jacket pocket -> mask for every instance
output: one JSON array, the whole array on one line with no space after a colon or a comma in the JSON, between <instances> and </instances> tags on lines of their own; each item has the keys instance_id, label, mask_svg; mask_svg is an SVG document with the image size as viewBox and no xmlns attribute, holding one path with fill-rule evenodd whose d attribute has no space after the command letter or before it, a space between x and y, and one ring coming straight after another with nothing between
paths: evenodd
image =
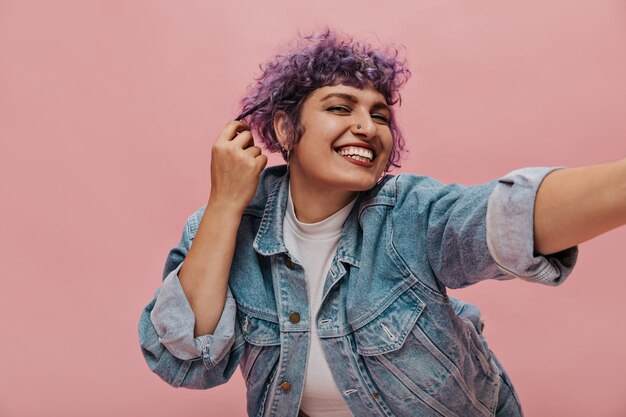
<instances>
[{"instance_id":1,"label":"jacket pocket","mask_svg":"<svg viewBox=\"0 0 626 417\"><path fill-rule=\"evenodd\" d=\"M275 321L266 317L261 318L253 312L242 311L240 307L238 310L238 318L241 328L244 340L251 344L259 346L271 346L280 344L280 329L277 316Z\"/></svg>"},{"instance_id":2,"label":"jacket pocket","mask_svg":"<svg viewBox=\"0 0 626 417\"><path fill-rule=\"evenodd\" d=\"M363 323L357 328L353 330L357 351L360 355L369 356L382 354L394 351L401 348L416 322L425 307L425 303L423 302L409 289L400 294L397 298L378 315L374 315L370 321Z\"/></svg>"},{"instance_id":3,"label":"jacket pocket","mask_svg":"<svg viewBox=\"0 0 626 417\"><path fill-rule=\"evenodd\" d=\"M353 332L354 343L373 381L379 388L388 405L396 415L453 416L491 416L495 412L498 384L494 373L487 360L473 343L467 332L467 325L443 302L426 304L411 287L401 294L377 316Z\"/></svg>"},{"instance_id":4,"label":"jacket pocket","mask_svg":"<svg viewBox=\"0 0 626 417\"><path fill-rule=\"evenodd\" d=\"M237 317L245 343L243 356L240 363L241 369L246 385L247 409L249 416L260 416L263 412L271 384L275 375L280 355L280 330L277 316L255 311L238 305Z\"/></svg>"},{"instance_id":5,"label":"jacket pocket","mask_svg":"<svg viewBox=\"0 0 626 417\"><path fill-rule=\"evenodd\" d=\"M238 319L245 344L243 357L241 361L241 368L244 379L248 380L252 370L260 356L263 357L270 351L279 350L280 340L280 332L278 320L274 321L265 314L263 319L253 312L239 308L238 311ZM268 347L278 347L274 349L264 349ZM264 362L261 366L268 366Z\"/></svg>"}]
</instances>

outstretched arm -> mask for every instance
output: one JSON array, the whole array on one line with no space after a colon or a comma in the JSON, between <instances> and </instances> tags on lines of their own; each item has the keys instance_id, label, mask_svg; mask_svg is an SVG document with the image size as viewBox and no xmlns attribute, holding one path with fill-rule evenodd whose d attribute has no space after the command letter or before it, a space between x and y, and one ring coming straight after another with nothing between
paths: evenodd
<instances>
[{"instance_id":1,"label":"outstretched arm","mask_svg":"<svg viewBox=\"0 0 626 417\"><path fill-rule=\"evenodd\" d=\"M626 158L618 161L582 167L557 170L546 176L538 190L535 203L534 220L534 247L536 253L544 255L555 253L576 245L622 225L626 224Z\"/></svg>"}]
</instances>

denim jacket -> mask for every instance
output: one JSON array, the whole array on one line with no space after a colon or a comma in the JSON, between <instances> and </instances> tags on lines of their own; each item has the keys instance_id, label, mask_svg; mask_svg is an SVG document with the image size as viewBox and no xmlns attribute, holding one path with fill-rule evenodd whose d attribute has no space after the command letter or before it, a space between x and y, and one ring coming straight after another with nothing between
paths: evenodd
<instances>
[{"instance_id":1,"label":"denim jacket","mask_svg":"<svg viewBox=\"0 0 626 417\"><path fill-rule=\"evenodd\" d=\"M445 288L459 288L487 279L505 280L516 277L549 285L559 285L570 273L577 257L577 247L546 257L533 253L533 212L536 192L543 178L555 168L525 168L488 183L474 186L444 185L431 178L407 174L389 175L369 191L361 193L344 224L338 248L324 285L321 307L315 317L310 316L304 270L283 244L282 225L288 194L288 173L284 165L265 169L255 196L243 214L238 232L225 307L214 333L194 337L194 315L183 292L177 274L194 239L205 208L189 216L179 244L167 256L161 287L140 317L139 334L142 351L150 369L172 386L203 389L226 383L239 365L247 386L248 416L298 416L312 326L316 326L333 378L351 412L356 416L518 416L522 414L512 385L482 336L482 324L478 308L447 296Z\"/></svg>"}]
</instances>

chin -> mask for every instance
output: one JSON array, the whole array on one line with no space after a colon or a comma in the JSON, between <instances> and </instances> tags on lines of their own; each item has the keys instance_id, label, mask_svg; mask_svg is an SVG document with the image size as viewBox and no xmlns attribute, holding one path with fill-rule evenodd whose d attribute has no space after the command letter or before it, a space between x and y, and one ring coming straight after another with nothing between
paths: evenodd
<instances>
[{"instance_id":1,"label":"chin","mask_svg":"<svg viewBox=\"0 0 626 417\"><path fill-rule=\"evenodd\" d=\"M352 191L366 191L374 187L376 183L376 179L371 177L365 178L355 179L346 183L346 188Z\"/></svg>"}]
</instances>

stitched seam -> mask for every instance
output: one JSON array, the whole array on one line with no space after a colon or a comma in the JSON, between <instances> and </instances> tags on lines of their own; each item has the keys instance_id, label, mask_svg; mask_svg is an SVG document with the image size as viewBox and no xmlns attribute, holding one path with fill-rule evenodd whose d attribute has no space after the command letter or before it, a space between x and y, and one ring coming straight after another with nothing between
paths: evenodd
<instances>
[{"instance_id":1,"label":"stitched seam","mask_svg":"<svg viewBox=\"0 0 626 417\"><path fill-rule=\"evenodd\" d=\"M176 377L174 381L174 385L177 387L180 387L191 366L193 361L192 360L188 360L183 362L178 371Z\"/></svg>"},{"instance_id":2,"label":"stitched seam","mask_svg":"<svg viewBox=\"0 0 626 417\"><path fill-rule=\"evenodd\" d=\"M420 342L445 368L449 370L451 375L455 379L459 386L476 409L481 411L485 415L489 416L491 413L483 403L478 400L468 386L456 363L450 359L447 355L438 348L423 331L418 325L413 329L413 333Z\"/></svg>"},{"instance_id":3,"label":"stitched seam","mask_svg":"<svg viewBox=\"0 0 626 417\"><path fill-rule=\"evenodd\" d=\"M445 417L460 417L426 393L404 375L395 365L382 355L374 357L387 369L408 389L424 403L440 414Z\"/></svg>"}]
</instances>

